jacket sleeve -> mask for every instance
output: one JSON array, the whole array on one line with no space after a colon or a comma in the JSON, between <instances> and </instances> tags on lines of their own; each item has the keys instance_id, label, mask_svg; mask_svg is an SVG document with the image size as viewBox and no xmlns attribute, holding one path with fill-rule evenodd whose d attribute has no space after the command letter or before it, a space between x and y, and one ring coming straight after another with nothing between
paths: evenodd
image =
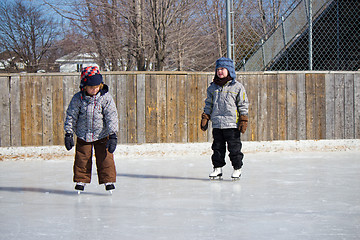
<instances>
[{"instance_id":1,"label":"jacket sleeve","mask_svg":"<svg viewBox=\"0 0 360 240\"><path fill-rule=\"evenodd\" d=\"M205 99L205 103L204 112L209 115L211 115L213 108L213 93L211 89L211 87L210 85L207 89L207 98Z\"/></svg>"},{"instance_id":2,"label":"jacket sleeve","mask_svg":"<svg viewBox=\"0 0 360 240\"><path fill-rule=\"evenodd\" d=\"M249 104L247 95L244 87L240 82L240 90L237 96L237 108L240 116L241 115L248 115L248 110Z\"/></svg>"},{"instance_id":3,"label":"jacket sleeve","mask_svg":"<svg viewBox=\"0 0 360 240\"><path fill-rule=\"evenodd\" d=\"M109 133L109 135L113 134L117 134L119 129L118 119L118 115L116 105L112 97L109 93L106 93L107 97L103 111L105 123L108 129Z\"/></svg>"},{"instance_id":4,"label":"jacket sleeve","mask_svg":"<svg viewBox=\"0 0 360 240\"><path fill-rule=\"evenodd\" d=\"M66 115L64 123L64 129L65 133L74 133L79 116L81 104L81 98L79 93L78 93L74 95L70 102L66 112Z\"/></svg>"}]
</instances>

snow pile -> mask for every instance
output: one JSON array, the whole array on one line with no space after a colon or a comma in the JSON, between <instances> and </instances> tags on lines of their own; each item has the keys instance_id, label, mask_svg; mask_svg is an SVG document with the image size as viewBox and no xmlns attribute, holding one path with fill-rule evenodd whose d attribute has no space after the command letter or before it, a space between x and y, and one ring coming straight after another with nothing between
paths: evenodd
<instances>
[{"instance_id":1,"label":"snow pile","mask_svg":"<svg viewBox=\"0 0 360 240\"><path fill-rule=\"evenodd\" d=\"M244 152L284 152L282 151L291 152L302 152L325 151L331 151L329 152L338 151L360 151L360 139L341 139L336 140L310 140L288 141L275 141L253 142L243 142L243 148Z\"/></svg>"},{"instance_id":2,"label":"snow pile","mask_svg":"<svg viewBox=\"0 0 360 240\"><path fill-rule=\"evenodd\" d=\"M289 141L273 141L251 142L243 142L243 153L268 152L292 152L335 151L360 151L360 139L349 139L347 140L311 140ZM118 145L115 154L115 158L128 158L146 156L156 157L157 156L182 156L187 155L192 156L211 155L212 151L210 142L203 143L164 143L148 144ZM23 160L73 160L75 150L67 151L64 146L42 146L40 147L6 147L0 148L0 161Z\"/></svg>"}]
</instances>

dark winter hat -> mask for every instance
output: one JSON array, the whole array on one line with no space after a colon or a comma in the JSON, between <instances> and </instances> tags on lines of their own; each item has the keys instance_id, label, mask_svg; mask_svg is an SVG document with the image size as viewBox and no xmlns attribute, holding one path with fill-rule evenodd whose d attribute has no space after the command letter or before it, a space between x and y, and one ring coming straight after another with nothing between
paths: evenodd
<instances>
[{"instance_id":1,"label":"dark winter hat","mask_svg":"<svg viewBox=\"0 0 360 240\"><path fill-rule=\"evenodd\" d=\"M83 67L81 74L81 81L80 88L82 88L85 86L96 86L101 84L102 83L103 83L102 75L101 75L99 70L97 66L89 66L84 68Z\"/></svg>"},{"instance_id":2,"label":"dark winter hat","mask_svg":"<svg viewBox=\"0 0 360 240\"><path fill-rule=\"evenodd\" d=\"M216 70L221 67L224 68L226 68L228 71L231 78L236 79L236 75L233 61L229 58L221 57L216 61L215 76L216 74Z\"/></svg>"}]
</instances>

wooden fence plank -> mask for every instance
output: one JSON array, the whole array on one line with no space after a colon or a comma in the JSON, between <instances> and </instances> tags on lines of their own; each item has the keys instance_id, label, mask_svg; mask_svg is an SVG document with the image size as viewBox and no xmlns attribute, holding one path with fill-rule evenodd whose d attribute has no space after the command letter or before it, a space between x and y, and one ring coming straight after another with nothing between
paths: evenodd
<instances>
[{"instance_id":1,"label":"wooden fence plank","mask_svg":"<svg viewBox=\"0 0 360 240\"><path fill-rule=\"evenodd\" d=\"M166 142L167 137L166 126L166 80L167 76L165 75L156 75L157 87L157 107L158 111L157 116L157 124L158 128L157 137L158 141L156 142L162 143Z\"/></svg>"},{"instance_id":2,"label":"wooden fence plank","mask_svg":"<svg viewBox=\"0 0 360 240\"><path fill-rule=\"evenodd\" d=\"M20 112L21 134L21 145L24 146L27 132L26 131L27 128L25 118L26 120L27 109L25 105L27 103L26 98L26 93L25 89L26 89L25 85L26 81L25 76L20 76L19 86L20 94Z\"/></svg>"},{"instance_id":3,"label":"wooden fence plank","mask_svg":"<svg viewBox=\"0 0 360 240\"><path fill-rule=\"evenodd\" d=\"M11 76L10 83L11 88L10 89L10 117L11 117L10 121L11 127L10 126L11 132L11 136L10 134L11 141L10 146L21 146L21 123L20 118L21 120L20 113L21 115L20 106L20 76L16 75L18 76Z\"/></svg>"},{"instance_id":4,"label":"wooden fence plank","mask_svg":"<svg viewBox=\"0 0 360 240\"><path fill-rule=\"evenodd\" d=\"M257 75L250 75L248 78L248 86L246 90L248 98L249 104L249 129L248 129L250 137L248 140L251 141L257 141L259 138L259 133L258 135L259 130L258 125L259 100L258 96L259 92L259 76Z\"/></svg>"},{"instance_id":5,"label":"wooden fence plank","mask_svg":"<svg viewBox=\"0 0 360 240\"><path fill-rule=\"evenodd\" d=\"M353 139L355 135L354 120L354 74L350 73L346 73L348 74L345 74L344 83L344 133L344 138L349 139Z\"/></svg>"},{"instance_id":6,"label":"wooden fence plank","mask_svg":"<svg viewBox=\"0 0 360 240\"><path fill-rule=\"evenodd\" d=\"M117 106L118 106L117 101L117 84L118 86L117 79L118 75L112 74L103 74L103 83L107 85L109 89L109 93L110 93L116 105ZM119 134L119 131L118 133L118 140L119 144L121 142ZM116 106L117 110L119 109ZM118 115L119 117L119 112Z\"/></svg>"},{"instance_id":7,"label":"wooden fence plank","mask_svg":"<svg viewBox=\"0 0 360 240\"><path fill-rule=\"evenodd\" d=\"M42 108L41 110L42 104L42 90L41 92L42 87L41 80L41 76L37 76L32 78L32 84L34 88L34 95L33 97L34 101L34 105L32 106L33 114L33 119L30 121L33 121L34 125L34 143L30 143L30 145L43 145L42 136L43 132L42 117Z\"/></svg>"},{"instance_id":8,"label":"wooden fence plank","mask_svg":"<svg viewBox=\"0 0 360 240\"><path fill-rule=\"evenodd\" d=\"M64 145L64 128L65 112L67 108L67 105L65 109L64 106L64 85L61 76L53 76L51 77L52 91L52 109L53 115L52 119L53 140L52 140L54 145Z\"/></svg>"},{"instance_id":9,"label":"wooden fence plank","mask_svg":"<svg viewBox=\"0 0 360 240\"><path fill-rule=\"evenodd\" d=\"M197 99L197 96L196 98L197 92L197 78L195 74L190 74L188 76L187 83L187 87L188 115L188 142L196 142L197 138L196 119L197 121L196 115L197 113L196 108L193 107L198 105L196 103Z\"/></svg>"},{"instance_id":10,"label":"wooden fence plank","mask_svg":"<svg viewBox=\"0 0 360 240\"><path fill-rule=\"evenodd\" d=\"M334 120L335 112L335 97L334 74L327 74L325 77L325 82L326 106L325 104L326 110L326 139L334 139L335 137L334 126L335 118Z\"/></svg>"},{"instance_id":11,"label":"wooden fence plank","mask_svg":"<svg viewBox=\"0 0 360 240\"><path fill-rule=\"evenodd\" d=\"M127 120L127 105L126 107L127 99L127 86L126 81L127 83L126 75L118 75L117 78L117 84L116 88L117 92L116 97L116 102L118 114L119 124L119 131L118 142L124 144L122 143L127 143L127 127L128 129Z\"/></svg>"},{"instance_id":12,"label":"wooden fence plank","mask_svg":"<svg viewBox=\"0 0 360 240\"><path fill-rule=\"evenodd\" d=\"M354 129L354 138L359 139L360 137L360 73L355 73L354 76Z\"/></svg>"},{"instance_id":13,"label":"wooden fence plank","mask_svg":"<svg viewBox=\"0 0 360 240\"><path fill-rule=\"evenodd\" d=\"M34 95L34 90L32 85L30 81L30 77L29 76L25 76L21 79L22 85L22 95L21 93L22 99L22 122L22 137L23 135L22 144L23 146L27 146L30 145L32 137L33 137L33 132L30 130L35 130L32 123L33 115L32 116L33 110L32 106L34 105L33 97Z\"/></svg>"},{"instance_id":14,"label":"wooden fence plank","mask_svg":"<svg viewBox=\"0 0 360 240\"><path fill-rule=\"evenodd\" d=\"M267 106L268 102L268 98L267 87L268 89L267 82L268 82L266 77L265 75L260 79L259 80L259 94L258 96L259 100L258 107L259 111L258 112L258 132L259 136L258 140L261 141L265 141L269 139L268 131L267 129L269 125L268 116L268 110Z\"/></svg>"},{"instance_id":15,"label":"wooden fence plank","mask_svg":"<svg viewBox=\"0 0 360 240\"><path fill-rule=\"evenodd\" d=\"M24 93L23 97L23 111L24 115L23 122L24 122L23 127L23 134L24 138L22 144L26 146L37 146L42 145L42 122L41 99L41 82L38 76L27 75L24 79L24 85L23 89Z\"/></svg>"},{"instance_id":16,"label":"wooden fence plank","mask_svg":"<svg viewBox=\"0 0 360 240\"><path fill-rule=\"evenodd\" d=\"M325 74L317 74L312 78L315 79L315 111L314 115L315 117L314 121L316 133L315 131L315 139L325 139L326 137L326 110L325 89Z\"/></svg>"},{"instance_id":17,"label":"wooden fence plank","mask_svg":"<svg viewBox=\"0 0 360 240\"><path fill-rule=\"evenodd\" d=\"M57 115L52 112L53 109L52 106L53 101L52 96L53 88L51 76L47 75L46 76L42 76L39 80L40 80L41 88L41 98L42 104L41 108L42 110L42 145L54 145L53 138L53 116Z\"/></svg>"},{"instance_id":18,"label":"wooden fence plank","mask_svg":"<svg viewBox=\"0 0 360 240\"><path fill-rule=\"evenodd\" d=\"M109 92L114 99L116 97L117 85L117 75L111 74L107 74L109 75L103 75L103 82L108 86L109 90ZM115 102L115 99L114 100Z\"/></svg>"},{"instance_id":19,"label":"wooden fence plank","mask_svg":"<svg viewBox=\"0 0 360 240\"><path fill-rule=\"evenodd\" d=\"M307 127L306 121L307 117L306 116L306 93L305 74L298 74L297 79L297 129L297 139L300 140L305 140L306 138L307 133L306 135L307 130L306 125Z\"/></svg>"},{"instance_id":20,"label":"wooden fence plank","mask_svg":"<svg viewBox=\"0 0 360 240\"><path fill-rule=\"evenodd\" d=\"M137 88L136 90L137 94L136 106L137 112L137 143L144 143L146 142L145 123L145 115L146 111L145 96L145 74L138 74L136 80L137 80L136 84Z\"/></svg>"},{"instance_id":21,"label":"wooden fence plank","mask_svg":"<svg viewBox=\"0 0 360 240\"><path fill-rule=\"evenodd\" d=\"M42 122L41 99L41 79L37 76L27 76L26 81L26 91L28 92L26 100L28 102L26 105L26 109L29 113L26 119L28 129L26 129L27 135L25 145L30 146L37 146L42 145Z\"/></svg>"},{"instance_id":22,"label":"wooden fence plank","mask_svg":"<svg viewBox=\"0 0 360 240\"><path fill-rule=\"evenodd\" d=\"M79 91L80 90L79 87L80 81L77 76L64 76L63 79L63 107L64 111L63 115L66 116L66 112L70 102L75 93ZM78 84L75 85L75 80Z\"/></svg>"},{"instance_id":23,"label":"wooden fence plank","mask_svg":"<svg viewBox=\"0 0 360 240\"><path fill-rule=\"evenodd\" d=\"M277 75L273 74L270 75L268 75L268 84L269 84L267 89L268 91L268 99L267 103L268 109L268 127L267 125L268 133L268 139L266 140L278 140L278 109L277 111L278 106L279 105L274 103L278 103L278 82Z\"/></svg>"},{"instance_id":24,"label":"wooden fence plank","mask_svg":"<svg viewBox=\"0 0 360 240\"><path fill-rule=\"evenodd\" d=\"M286 82L287 87L286 100L287 123L287 140L296 140L297 138L297 85L297 75L295 74L290 74L288 75L287 76L287 84Z\"/></svg>"},{"instance_id":25,"label":"wooden fence plank","mask_svg":"<svg viewBox=\"0 0 360 240\"><path fill-rule=\"evenodd\" d=\"M278 116L277 123L277 135L278 133L277 139L282 140L286 140L287 138L287 102L286 104L287 97L286 90L287 92L286 85L287 80L285 74L279 74L278 77L278 91L277 118Z\"/></svg>"},{"instance_id":26,"label":"wooden fence plank","mask_svg":"<svg viewBox=\"0 0 360 240\"><path fill-rule=\"evenodd\" d=\"M148 75L145 80L146 82L146 124L145 128L146 134L146 142L150 143L154 143L158 142L157 135L158 128L157 121L157 115L158 111L157 104L157 81L155 76L153 75Z\"/></svg>"},{"instance_id":27,"label":"wooden fence plank","mask_svg":"<svg viewBox=\"0 0 360 240\"><path fill-rule=\"evenodd\" d=\"M198 86L197 93L197 102L196 100L197 107L197 111L195 115L196 117L196 127L198 135L197 141L200 142L206 142L208 138L207 135L207 131L205 131L205 132L200 129L201 115L203 111L204 105L204 100L206 99L207 93L208 80L206 74L198 74L197 77Z\"/></svg>"},{"instance_id":28,"label":"wooden fence plank","mask_svg":"<svg viewBox=\"0 0 360 240\"><path fill-rule=\"evenodd\" d=\"M126 96L127 116L127 142L130 143L137 143L136 114L136 76L134 75L128 75L127 78L126 86L127 92L126 91L127 98Z\"/></svg>"},{"instance_id":29,"label":"wooden fence plank","mask_svg":"<svg viewBox=\"0 0 360 240\"><path fill-rule=\"evenodd\" d=\"M176 100L177 110L177 126L178 124L177 142L187 142L188 137L187 132L188 125L187 118L188 114L187 109L188 109L187 98L187 87L186 89L187 76L185 75L178 75L177 78L177 96Z\"/></svg>"},{"instance_id":30,"label":"wooden fence plank","mask_svg":"<svg viewBox=\"0 0 360 240\"><path fill-rule=\"evenodd\" d=\"M305 75L306 85L306 108L305 106L306 112L306 138L309 139L316 139L316 135L315 132L316 130L314 121L315 115L315 93L316 95L315 88L315 83L316 81L311 77L314 75L308 74Z\"/></svg>"},{"instance_id":31,"label":"wooden fence plank","mask_svg":"<svg viewBox=\"0 0 360 240\"><path fill-rule=\"evenodd\" d=\"M9 77L0 77L0 86L2 87L2 91L0 93L0 143L0 147L2 147L9 146L11 142L11 137L10 139L11 134L10 129L11 131L10 112L10 88Z\"/></svg>"},{"instance_id":32,"label":"wooden fence plank","mask_svg":"<svg viewBox=\"0 0 360 240\"><path fill-rule=\"evenodd\" d=\"M250 82L249 84L248 77L250 76L242 75L237 75L237 81L241 83L244 87L248 98L249 100L249 91L248 93L249 86ZM250 137L250 121L248 121L248 127L245 133L243 134L241 134L241 141L248 141L248 140ZM250 115L249 116L250 118Z\"/></svg>"},{"instance_id":33,"label":"wooden fence plank","mask_svg":"<svg viewBox=\"0 0 360 240\"><path fill-rule=\"evenodd\" d=\"M214 141L213 140L212 130L213 130L211 121L209 121L207 133L207 140L210 142ZM213 83L214 75L215 74L210 73L212 74L207 74L207 85L206 90L210 85L212 81ZM205 96L205 97L202 102L203 106L202 104L202 112L203 112L205 105L205 100L207 96L207 92Z\"/></svg>"},{"instance_id":34,"label":"wooden fence plank","mask_svg":"<svg viewBox=\"0 0 360 240\"><path fill-rule=\"evenodd\" d=\"M335 117L334 115L335 123L335 139L343 139L345 130L344 132L345 122L344 124L345 114L344 104L345 96L344 97L345 90L344 92L345 85L344 87L345 81L345 76L342 74L335 74L335 112L334 110Z\"/></svg>"},{"instance_id":35,"label":"wooden fence plank","mask_svg":"<svg viewBox=\"0 0 360 240\"><path fill-rule=\"evenodd\" d=\"M178 134L177 107L177 103L176 101L178 89L177 88L177 79L176 75L169 75L166 82L167 96L166 102L167 112L166 124L167 130L167 142L176 142L177 134Z\"/></svg>"}]
</instances>

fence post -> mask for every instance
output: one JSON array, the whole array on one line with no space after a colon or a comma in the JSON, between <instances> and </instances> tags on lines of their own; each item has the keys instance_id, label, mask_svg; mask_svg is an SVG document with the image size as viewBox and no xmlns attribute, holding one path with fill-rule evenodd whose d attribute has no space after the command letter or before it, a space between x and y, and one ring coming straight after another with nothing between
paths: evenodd
<instances>
[{"instance_id":1,"label":"fence post","mask_svg":"<svg viewBox=\"0 0 360 240\"><path fill-rule=\"evenodd\" d=\"M313 29L312 14L313 16L312 9L312 0L309 0L309 11L308 15L309 23L309 70L312 71L313 69L313 58L312 54L313 52L312 47L313 49L313 44L312 40L313 36L312 35Z\"/></svg>"},{"instance_id":2,"label":"fence post","mask_svg":"<svg viewBox=\"0 0 360 240\"><path fill-rule=\"evenodd\" d=\"M234 36L233 30L234 32L233 25L233 11L232 0L226 0L226 29L227 47L227 57L231 59L235 56L233 54L234 43L234 39L233 34Z\"/></svg>"}]
</instances>

